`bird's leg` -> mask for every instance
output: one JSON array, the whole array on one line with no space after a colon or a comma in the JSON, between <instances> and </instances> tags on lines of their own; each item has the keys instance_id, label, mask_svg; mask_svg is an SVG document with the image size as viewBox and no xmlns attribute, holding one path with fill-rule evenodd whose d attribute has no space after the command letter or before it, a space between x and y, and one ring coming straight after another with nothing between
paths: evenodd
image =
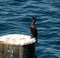
<instances>
[{"instance_id":1,"label":"bird's leg","mask_svg":"<svg viewBox=\"0 0 60 58\"><path fill-rule=\"evenodd\" d=\"M34 38L32 35L31 38Z\"/></svg>"}]
</instances>

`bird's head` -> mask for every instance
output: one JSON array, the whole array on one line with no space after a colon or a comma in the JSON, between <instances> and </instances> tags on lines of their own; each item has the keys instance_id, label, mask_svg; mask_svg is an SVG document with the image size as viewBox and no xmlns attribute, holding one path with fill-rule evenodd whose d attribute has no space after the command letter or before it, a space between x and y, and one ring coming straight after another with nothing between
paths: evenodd
<instances>
[{"instance_id":1,"label":"bird's head","mask_svg":"<svg viewBox=\"0 0 60 58\"><path fill-rule=\"evenodd\" d=\"M33 16L32 19L32 24L35 24L36 18L36 16Z\"/></svg>"},{"instance_id":2,"label":"bird's head","mask_svg":"<svg viewBox=\"0 0 60 58\"><path fill-rule=\"evenodd\" d=\"M33 19L36 19L36 16L33 16Z\"/></svg>"}]
</instances>

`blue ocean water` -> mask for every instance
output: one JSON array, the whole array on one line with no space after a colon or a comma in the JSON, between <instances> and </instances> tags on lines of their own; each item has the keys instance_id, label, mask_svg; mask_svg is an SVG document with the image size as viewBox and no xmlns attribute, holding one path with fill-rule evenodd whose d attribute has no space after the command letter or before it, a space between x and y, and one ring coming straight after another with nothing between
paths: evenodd
<instances>
[{"instance_id":1,"label":"blue ocean water","mask_svg":"<svg viewBox=\"0 0 60 58\"><path fill-rule=\"evenodd\" d=\"M11 34L24 34L31 35L30 30L29 30L32 19L32 16L35 16L33 15L37 16L36 26L38 30L38 41L36 47L36 52L37 58L60 58L60 0L0 0L0 35Z\"/></svg>"}]
</instances>

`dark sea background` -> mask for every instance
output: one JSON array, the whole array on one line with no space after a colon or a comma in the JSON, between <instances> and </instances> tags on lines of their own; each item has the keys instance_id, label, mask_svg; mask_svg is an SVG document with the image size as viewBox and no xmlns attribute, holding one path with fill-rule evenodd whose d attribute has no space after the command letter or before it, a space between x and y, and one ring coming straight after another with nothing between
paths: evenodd
<instances>
[{"instance_id":1,"label":"dark sea background","mask_svg":"<svg viewBox=\"0 0 60 58\"><path fill-rule=\"evenodd\" d=\"M0 37L1 35L12 34L21 34L30 35L31 37L30 26L30 25L32 21L32 16L36 16L37 17L36 22L36 26L38 30L38 42L36 44L36 52L37 58L60 58L60 0L0 0Z\"/></svg>"}]
</instances>

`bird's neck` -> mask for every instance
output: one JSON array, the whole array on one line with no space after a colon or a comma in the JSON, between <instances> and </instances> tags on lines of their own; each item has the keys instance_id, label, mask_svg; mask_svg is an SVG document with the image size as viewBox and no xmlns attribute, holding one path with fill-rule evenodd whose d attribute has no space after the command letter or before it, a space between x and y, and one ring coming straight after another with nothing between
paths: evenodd
<instances>
[{"instance_id":1,"label":"bird's neck","mask_svg":"<svg viewBox=\"0 0 60 58\"><path fill-rule=\"evenodd\" d=\"M32 24L33 25L35 25L35 19L33 19Z\"/></svg>"}]
</instances>

